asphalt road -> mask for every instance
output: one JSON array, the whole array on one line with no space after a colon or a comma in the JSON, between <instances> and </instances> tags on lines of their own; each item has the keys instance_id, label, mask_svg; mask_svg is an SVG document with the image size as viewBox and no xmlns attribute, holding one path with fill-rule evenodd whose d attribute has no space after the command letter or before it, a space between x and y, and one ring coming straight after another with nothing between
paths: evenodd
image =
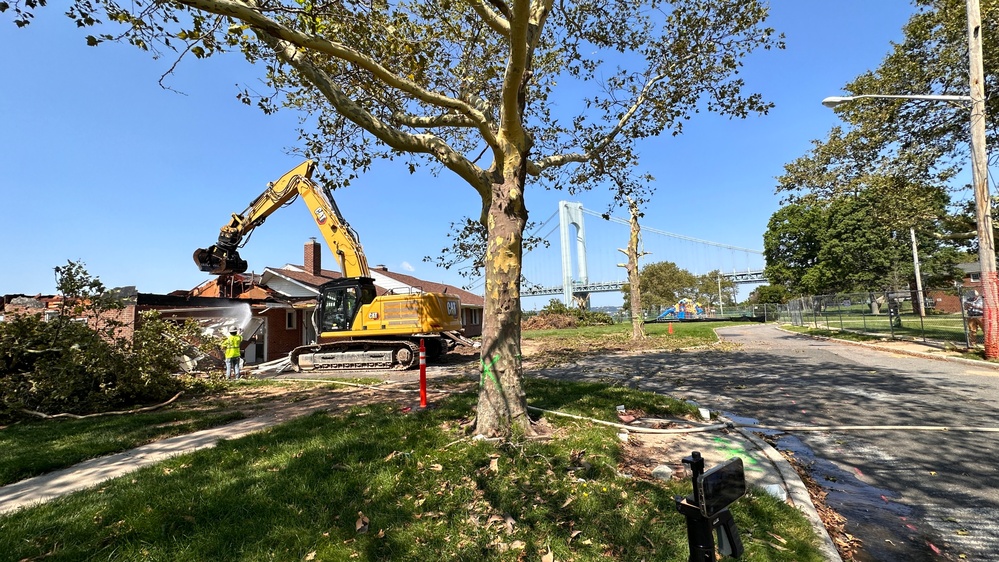
<instances>
[{"instance_id":1,"label":"asphalt road","mask_svg":"<svg viewBox=\"0 0 999 562\"><path fill-rule=\"evenodd\" d=\"M999 427L999 371L962 363L932 360L787 334L767 324L719 329L724 340L740 344L711 350L588 358L576 364L543 370L532 374L560 378L611 381L674 395L761 425L874 425ZM812 469L816 481L828 490L827 503L848 519L846 531L864 541L858 561L999 560L999 434L906 430L886 431L834 431L785 435L776 446L791 451Z\"/></svg>"}]
</instances>

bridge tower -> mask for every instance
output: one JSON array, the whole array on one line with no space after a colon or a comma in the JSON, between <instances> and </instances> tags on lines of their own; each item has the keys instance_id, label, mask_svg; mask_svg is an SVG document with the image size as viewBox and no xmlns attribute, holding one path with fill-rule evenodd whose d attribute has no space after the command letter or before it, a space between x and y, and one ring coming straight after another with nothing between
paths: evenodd
<instances>
[{"instance_id":1,"label":"bridge tower","mask_svg":"<svg viewBox=\"0 0 999 562\"><path fill-rule=\"evenodd\" d=\"M586 254L585 229L581 202L559 201L559 208L563 286L563 294L565 306L572 306L577 298L581 308L588 308L589 298L588 292L574 293L573 289L571 232L570 227L575 226L575 241L579 283L584 285L588 284L588 278Z\"/></svg>"}]
</instances>

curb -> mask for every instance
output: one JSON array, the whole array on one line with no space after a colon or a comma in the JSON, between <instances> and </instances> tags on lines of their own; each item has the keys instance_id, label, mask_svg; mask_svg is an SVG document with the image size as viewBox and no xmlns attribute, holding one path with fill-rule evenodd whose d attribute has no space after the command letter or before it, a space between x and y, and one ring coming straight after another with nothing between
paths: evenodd
<instances>
[{"instance_id":1,"label":"curb","mask_svg":"<svg viewBox=\"0 0 999 562\"><path fill-rule=\"evenodd\" d=\"M803 482L798 474L786 459L775 449L765 441L747 429L734 427L740 434L756 446L777 470L781 477L793 505L806 516L819 539L819 548L827 562L842 562L842 559L818 513ZM732 421L719 415L720 419L732 424Z\"/></svg>"}]
</instances>

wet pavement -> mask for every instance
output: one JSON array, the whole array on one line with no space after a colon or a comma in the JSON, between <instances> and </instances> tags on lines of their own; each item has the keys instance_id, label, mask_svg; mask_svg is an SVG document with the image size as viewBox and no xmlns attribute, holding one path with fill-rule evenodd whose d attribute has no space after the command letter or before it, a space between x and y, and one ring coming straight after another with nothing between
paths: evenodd
<instances>
[{"instance_id":1,"label":"wet pavement","mask_svg":"<svg viewBox=\"0 0 999 562\"><path fill-rule=\"evenodd\" d=\"M694 400L707 407L757 419L764 425L871 425L996 427L995 413L999 408L999 371L989 365L930 359L909 349L886 350L792 335L768 324L719 329L721 337L740 346L722 346L706 352L648 353L594 358L540 372L542 376L616 382ZM828 492L827 504L847 519L846 531L864 541L857 560L896 561L947 560L999 560L999 441L996 434L952 431L865 431L793 432L776 440L778 448L789 451L811 469L814 480Z\"/></svg>"}]
</instances>

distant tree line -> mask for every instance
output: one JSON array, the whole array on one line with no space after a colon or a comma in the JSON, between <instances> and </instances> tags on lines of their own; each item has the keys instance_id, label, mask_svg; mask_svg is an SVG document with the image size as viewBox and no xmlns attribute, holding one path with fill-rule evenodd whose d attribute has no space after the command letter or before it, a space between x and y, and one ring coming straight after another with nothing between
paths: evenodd
<instances>
[{"instance_id":1,"label":"distant tree line","mask_svg":"<svg viewBox=\"0 0 999 562\"><path fill-rule=\"evenodd\" d=\"M718 269L702 275L696 275L670 261L663 261L645 265L640 271L640 296L642 308L649 314L658 313L674 305L681 299L686 298L702 303L705 307L721 305L726 306L734 305L736 301L736 284L722 275ZM624 309L629 311L631 303L630 284L625 284L622 290L624 297ZM721 290L719 295L719 281Z\"/></svg>"}]
</instances>

